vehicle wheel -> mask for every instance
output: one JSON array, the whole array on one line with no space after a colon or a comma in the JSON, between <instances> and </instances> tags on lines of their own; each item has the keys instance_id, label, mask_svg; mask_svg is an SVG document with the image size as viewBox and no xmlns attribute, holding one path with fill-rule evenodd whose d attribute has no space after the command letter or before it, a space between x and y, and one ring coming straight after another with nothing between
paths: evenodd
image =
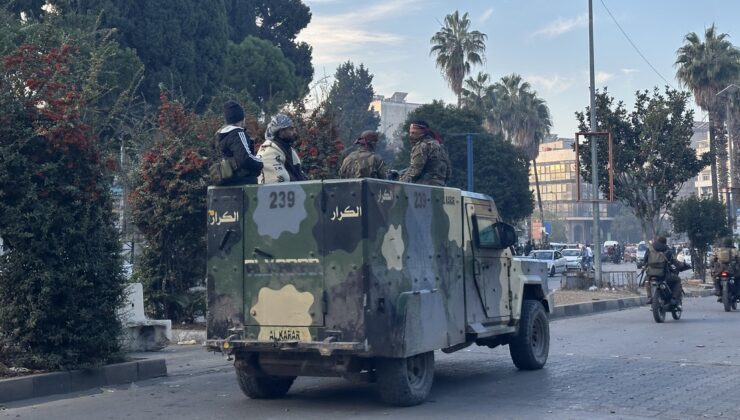
<instances>
[{"instance_id":1,"label":"vehicle wheel","mask_svg":"<svg viewBox=\"0 0 740 420\"><path fill-rule=\"evenodd\" d=\"M663 304L663 300L660 294L660 290L656 289L653 293L652 307L652 311L655 322L659 323L663 323L665 320L665 310Z\"/></svg>"},{"instance_id":2,"label":"vehicle wheel","mask_svg":"<svg viewBox=\"0 0 740 420\"><path fill-rule=\"evenodd\" d=\"M553 265L550 270L549 276L552 277L556 276L555 275L555 266Z\"/></svg>"},{"instance_id":3,"label":"vehicle wheel","mask_svg":"<svg viewBox=\"0 0 740 420\"><path fill-rule=\"evenodd\" d=\"M547 360L549 352L549 342L550 340L548 319L543 306L539 301L533 300L524 300L522 307L521 318L519 324L519 330L509 344L509 349L512 360L516 367L523 370L532 370L541 369L545 364Z\"/></svg>"},{"instance_id":4,"label":"vehicle wheel","mask_svg":"<svg viewBox=\"0 0 740 420\"><path fill-rule=\"evenodd\" d=\"M432 386L434 375L434 356L433 351L406 358L380 358L376 360L376 376L381 400L386 403L398 406L411 406L420 404L427 398Z\"/></svg>"},{"instance_id":5,"label":"vehicle wheel","mask_svg":"<svg viewBox=\"0 0 740 420\"><path fill-rule=\"evenodd\" d=\"M724 308L725 312L730 312L732 309L732 304L730 301L730 296L728 288L729 285L725 283L722 288L722 301Z\"/></svg>"},{"instance_id":6,"label":"vehicle wheel","mask_svg":"<svg viewBox=\"0 0 740 420\"><path fill-rule=\"evenodd\" d=\"M285 396L296 378L295 376L287 376L251 375L240 369L236 369L238 384L245 395L252 399L273 399Z\"/></svg>"},{"instance_id":7,"label":"vehicle wheel","mask_svg":"<svg viewBox=\"0 0 740 420\"><path fill-rule=\"evenodd\" d=\"M675 320L680 320L682 314L682 310L675 309L671 311L672 318Z\"/></svg>"}]
</instances>

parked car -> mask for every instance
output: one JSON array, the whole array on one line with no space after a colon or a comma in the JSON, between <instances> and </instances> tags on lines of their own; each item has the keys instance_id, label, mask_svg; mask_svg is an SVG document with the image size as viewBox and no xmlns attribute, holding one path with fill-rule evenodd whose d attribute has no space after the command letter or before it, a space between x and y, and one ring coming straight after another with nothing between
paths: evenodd
<instances>
[{"instance_id":1,"label":"parked car","mask_svg":"<svg viewBox=\"0 0 740 420\"><path fill-rule=\"evenodd\" d=\"M637 259L636 255L637 251L637 247L635 246L626 246L624 252L623 256L624 262L635 262Z\"/></svg>"},{"instance_id":2,"label":"parked car","mask_svg":"<svg viewBox=\"0 0 740 420\"><path fill-rule=\"evenodd\" d=\"M691 255L689 248L682 248L678 253L677 257L675 258L680 262L682 262L690 265L692 264L692 260Z\"/></svg>"},{"instance_id":3,"label":"parked car","mask_svg":"<svg viewBox=\"0 0 740 420\"><path fill-rule=\"evenodd\" d=\"M648 248L645 241L640 241L637 247L636 255L637 261L636 260L637 268L642 268L642 263Z\"/></svg>"},{"instance_id":4,"label":"parked car","mask_svg":"<svg viewBox=\"0 0 740 420\"><path fill-rule=\"evenodd\" d=\"M566 259L566 270L581 270L581 258L582 250L575 248L566 248L561 251L562 256Z\"/></svg>"},{"instance_id":5,"label":"parked car","mask_svg":"<svg viewBox=\"0 0 740 420\"><path fill-rule=\"evenodd\" d=\"M541 261L545 261L547 265L549 276L553 276L557 273L562 273L566 271L566 259L562 255L560 251L550 250L534 250L528 256L529 258Z\"/></svg>"}]
</instances>

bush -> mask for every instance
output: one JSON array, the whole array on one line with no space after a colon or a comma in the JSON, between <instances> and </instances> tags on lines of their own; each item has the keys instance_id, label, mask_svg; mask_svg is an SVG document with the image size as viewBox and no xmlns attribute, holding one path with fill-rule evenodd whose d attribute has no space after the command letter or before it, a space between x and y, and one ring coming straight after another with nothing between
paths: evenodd
<instances>
[{"instance_id":1,"label":"bush","mask_svg":"<svg viewBox=\"0 0 740 420\"><path fill-rule=\"evenodd\" d=\"M84 69L90 58L71 45L44 45L40 44L24 44L4 58L0 78L0 197L0 233L10 251L0 258L0 359L11 364L36 369L58 369L102 364L118 357L120 328L116 313L123 300L123 279L119 245L112 215L110 163L106 161L97 140L90 127L82 122L81 115L86 109Z\"/></svg>"}]
</instances>

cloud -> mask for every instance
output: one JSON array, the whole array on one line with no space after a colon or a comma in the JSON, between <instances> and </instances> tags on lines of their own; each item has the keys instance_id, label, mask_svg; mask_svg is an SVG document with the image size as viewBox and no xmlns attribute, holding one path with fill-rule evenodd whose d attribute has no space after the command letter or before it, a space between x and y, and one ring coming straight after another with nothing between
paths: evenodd
<instances>
[{"instance_id":1,"label":"cloud","mask_svg":"<svg viewBox=\"0 0 740 420\"><path fill-rule=\"evenodd\" d=\"M628 68L623 68L619 70L626 75L631 75L639 72L639 70L638 69Z\"/></svg>"},{"instance_id":2,"label":"cloud","mask_svg":"<svg viewBox=\"0 0 740 420\"><path fill-rule=\"evenodd\" d=\"M528 82L537 90L544 90L545 92L554 94L561 93L569 89L574 83L573 79L557 75L526 75L522 78Z\"/></svg>"},{"instance_id":3,"label":"cloud","mask_svg":"<svg viewBox=\"0 0 740 420\"><path fill-rule=\"evenodd\" d=\"M583 14L576 17L568 19L559 18L553 22L542 28L534 33L533 36L544 35L544 36L553 37L563 34L580 27L584 27L588 25L588 14Z\"/></svg>"},{"instance_id":4,"label":"cloud","mask_svg":"<svg viewBox=\"0 0 740 420\"><path fill-rule=\"evenodd\" d=\"M609 73L601 71L597 71L595 75L595 82L600 84L606 82L614 77L614 74Z\"/></svg>"},{"instance_id":5,"label":"cloud","mask_svg":"<svg viewBox=\"0 0 740 420\"><path fill-rule=\"evenodd\" d=\"M392 18L397 17L405 12L413 11L422 4L422 0L392 0L376 3L366 7L332 15L324 15L314 14L311 22L297 37L299 41L306 42L314 47L313 56L315 63L336 63L345 61L354 53L360 52L365 53L375 45L395 46L401 44L404 39L400 34L389 32L383 32L372 29L375 23ZM319 0L324 3L330 0Z\"/></svg>"},{"instance_id":6,"label":"cloud","mask_svg":"<svg viewBox=\"0 0 740 420\"><path fill-rule=\"evenodd\" d=\"M478 19L480 23L484 23L489 20L493 13L493 8L487 8L489 9L485 10L479 18L480 19Z\"/></svg>"}]
</instances>

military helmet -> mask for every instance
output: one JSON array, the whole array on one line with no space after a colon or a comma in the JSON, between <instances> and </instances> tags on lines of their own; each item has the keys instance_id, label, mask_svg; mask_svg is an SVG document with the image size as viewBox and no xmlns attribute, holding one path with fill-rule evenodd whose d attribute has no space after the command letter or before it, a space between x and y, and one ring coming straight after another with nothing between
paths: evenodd
<instances>
[{"instance_id":1,"label":"military helmet","mask_svg":"<svg viewBox=\"0 0 740 420\"><path fill-rule=\"evenodd\" d=\"M294 123L290 117L284 114L280 113L272 117L272 118L266 129L265 136L266 140L275 140L278 131L282 129L287 128L294 127Z\"/></svg>"}]
</instances>

